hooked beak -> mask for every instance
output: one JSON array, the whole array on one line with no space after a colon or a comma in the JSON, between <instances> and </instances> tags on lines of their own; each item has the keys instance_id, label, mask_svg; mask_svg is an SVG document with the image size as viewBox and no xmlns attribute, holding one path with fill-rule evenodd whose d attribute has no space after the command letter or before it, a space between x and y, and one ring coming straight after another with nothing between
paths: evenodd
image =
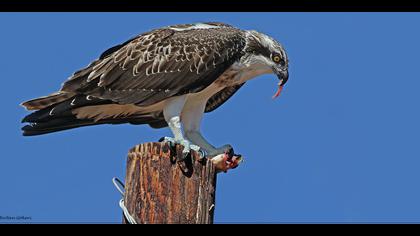
<instances>
[{"instance_id":1,"label":"hooked beak","mask_svg":"<svg viewBox=\"0 0 420 236\"><path fill-rule=\"evenodd\" d=\"M283 88L283 87L288 80L289 74L287 69L285 70L280 70L274 69L275 73L278 77L279 81L278 85L278 89L276 93L274 94L273 99L278 97L280 94Z\"/></svg>"},{"instance_id":2,"label":"hooked beak","mask_svg":"<svg viewBox=\"0 0 420 236\"><path fill-rule=\"evenodd\" d=\"M279 86L284 86L284 84L288 81L289 73L288 75L288 71L287 69L283 71L276 71L276 75L277 75L280 82L279 81Z\"/></svg>"}]
</instances>

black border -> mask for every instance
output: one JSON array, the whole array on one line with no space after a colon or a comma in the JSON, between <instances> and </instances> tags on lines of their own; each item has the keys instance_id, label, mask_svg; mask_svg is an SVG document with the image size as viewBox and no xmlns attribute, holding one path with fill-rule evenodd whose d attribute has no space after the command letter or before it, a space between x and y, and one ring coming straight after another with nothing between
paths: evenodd
<instances>
[{"instance_id":1,"label":"black border","mask_svg":"<svg viewBox=\"0 0 420 236\"><path fill-rule=\"evenodd\" d=\"M420 11L420 1L408 0L389 1L347 0L338 1L316 0L171 0L78 0L17 0L13 1L9 0L11 2L3 1L0 2L0 11L7 12L90 12L146 12L150 11L157 12L256 12L273 12L277 11L286 12L375 12L379 11L382 12L411 12Z\"/></svg>"}]
</instances>

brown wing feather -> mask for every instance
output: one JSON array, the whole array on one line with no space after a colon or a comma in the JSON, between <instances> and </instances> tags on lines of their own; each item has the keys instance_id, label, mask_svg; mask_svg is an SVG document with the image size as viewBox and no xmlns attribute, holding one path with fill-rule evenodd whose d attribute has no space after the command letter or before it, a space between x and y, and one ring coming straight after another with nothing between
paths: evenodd
<instances>
[{"instance_id":1,"label":"brown wing feather","mask_svg":"<svg viewBox=\"0 0 420 236\"><path fill-rule=\"evenodd\" d=\"M139 105L149 105L160 101L172 96L193 92L197 92L208 86L236 60L240 57L244 46L243 31L225 25L223 28L199 29L180 31L173 30L169 27L152 31L134 38L120 47L117 46L106 51L101 58L94 62L86 68L78 72L63 85L62 91L95 96L104 99L108 99L121 104L133 103Z\"/></svg>"},{"instance_id":2,"label":"brown wing feather","mask_svg":"<svg viewBox=\"0 0 420 236\"><path fill-rule=\"evenodd\" d=\"M208 100L206 105L205 112L210 112L216 109L223 104L239 90L245 83L241 83L243 84L240 84L228 87L225 88L214 95Z\"/></svg>"},{"instance_id":3,"label":"brown wing feather","mask_svg":"<svg viewBox=\"0 0 420 236\"><path fill-rule=\"evenodd\" d=\"M59 103L75 96L75 93L57 92L47 96L38 98L23 102L21 105L23 106L28 110L37 110L45 108L54 104Z\"/></svg>"}]
</instances>

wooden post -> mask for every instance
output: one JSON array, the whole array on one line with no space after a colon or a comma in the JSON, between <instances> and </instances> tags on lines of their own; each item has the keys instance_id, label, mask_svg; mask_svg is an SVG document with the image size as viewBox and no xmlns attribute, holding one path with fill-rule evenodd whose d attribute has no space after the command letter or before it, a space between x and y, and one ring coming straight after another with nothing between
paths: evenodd
<instances>
[{"instance_id":1,"label":"wooden post","mask_svg":"<svg viewBox=\"0 0 420 236\"><path fill-rule=\"evenodd\" d=\"M183 161L178 161L177 156L182 153L182 146L178 145L173 151L167 143L144 143L136 146L129 151L128 155L125 185L125 195L124 199L126 207L137 223L192 223L209 224L213 223L213 218L215 205L216 175L216 171L213 164L210 160L204 159L200 160L200 155L194 151ZM123 223L127 223L126 218Z\"/></svg>"}]
</instances>

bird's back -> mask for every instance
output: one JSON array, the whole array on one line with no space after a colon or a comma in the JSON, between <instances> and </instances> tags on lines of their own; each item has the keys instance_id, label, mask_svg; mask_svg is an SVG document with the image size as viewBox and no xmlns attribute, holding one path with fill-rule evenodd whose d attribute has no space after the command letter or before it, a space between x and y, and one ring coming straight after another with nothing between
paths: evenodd
<instances>
[{"instance_id":1,"label":"bird's back","mask_svg":"<svg viewBox=\"0 0 420 236\"><path fill-rule=\"evenodd\" d=\"M23 127L24 135L38 135L83 126L102 124L119 124L123 123L146 124L159 128L165 126L162 113L109 116L99 120L92 117L81 120L76 111L84 107L95 107L115 105L119 106L130 105L142 107L151 106L171 97L189 93L199 92L211 84L215 80L240 57L245 43L243 31L222 23L202 23L195 24L175 25L154 30L139 35L121 44L107 50L87 67L76 72L63 85L61 90L48 96L27 101L22 104L29 110L36 110L31 114L25 117L22 121L32 123ZM241 87L235 86L221 91L209 100L206 111L212 111L222 104Z\"/></svg>"}]
</instances>

